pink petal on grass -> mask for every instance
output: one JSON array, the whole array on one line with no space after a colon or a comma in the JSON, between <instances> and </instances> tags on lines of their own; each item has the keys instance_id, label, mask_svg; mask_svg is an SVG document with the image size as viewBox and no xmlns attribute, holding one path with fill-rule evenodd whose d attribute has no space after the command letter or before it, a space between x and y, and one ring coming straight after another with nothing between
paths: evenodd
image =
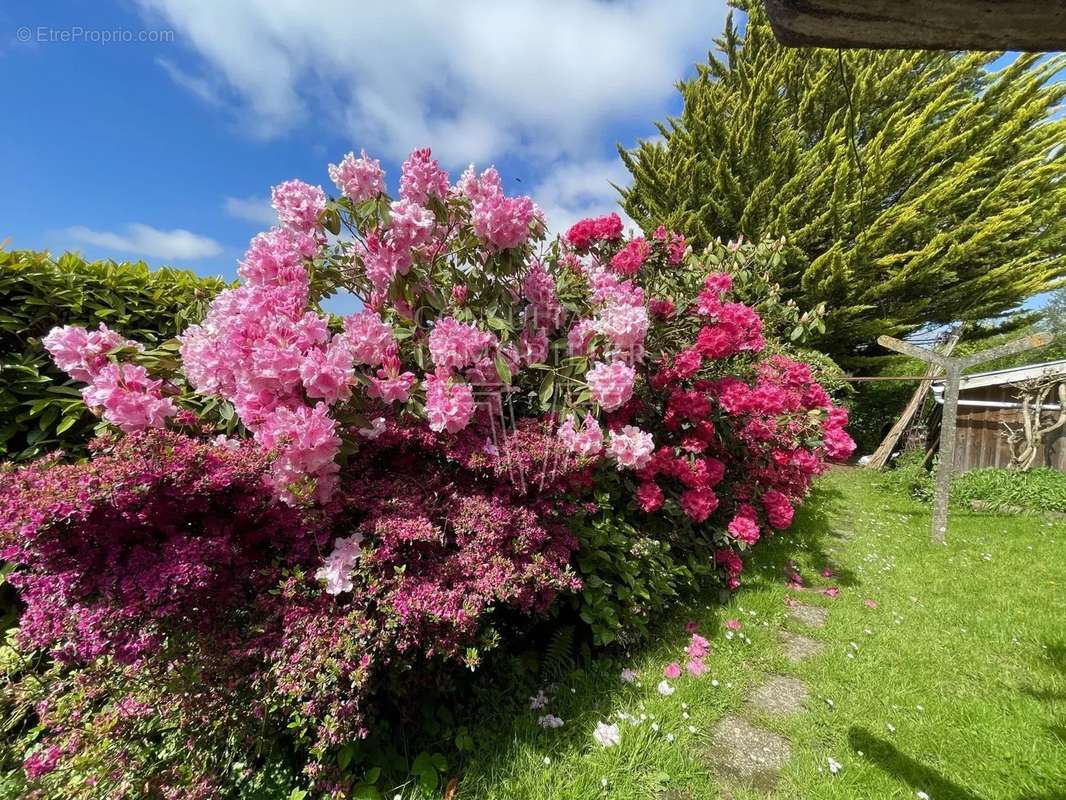
<instances>
[{"instance_id":1,"label":"pink petal on grass","mask_svg":"<svg viewBox=\"0 0 1066 800\"><path fill-rule=\"evenodd\" d=\"M831 587L824 590L823 594L828 597L834 598L839 595L839 589L836 587Z\"/></svg>"},{"instance_id":2,"label":"pink petal on grass","mask_svg":"<svg viewBox=\"0 0 1066 800\"><path fill-rule=\"evenodd\" d=\"M871 599L865 599L863 602L867 608L874 609L878 607L878 603Z\"/></svg>"}]
</instances>

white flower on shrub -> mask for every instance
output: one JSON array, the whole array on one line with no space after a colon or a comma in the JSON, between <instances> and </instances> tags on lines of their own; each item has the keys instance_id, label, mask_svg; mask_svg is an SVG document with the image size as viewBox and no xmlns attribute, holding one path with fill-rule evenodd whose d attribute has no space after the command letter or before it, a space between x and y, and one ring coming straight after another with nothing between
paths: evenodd
<instances>
[{"instance_id":1,"label":"white flower on shrub","mask_svg":"<svg viewBox=\"0 0 1066 800\"><path fill-rule=\"evenodd\" d=\"M547 714L538 718L538 724L542 727L547 729L550 728L552 729L561 727L564 725L564 721L560 718L551 714Z\"/></svg>"},{"instance_id":2,"label":"white flower on shrub","mask_svg":"<svg viewBox=\"0 0 1066 800\"><path fill-rule=\"evenodd\" d=\"M675 692L675 688L670 685L665 679L659 683L657 687L658 692L663 696L667 696L671 695Z\"/></svg>"}]
</instances>

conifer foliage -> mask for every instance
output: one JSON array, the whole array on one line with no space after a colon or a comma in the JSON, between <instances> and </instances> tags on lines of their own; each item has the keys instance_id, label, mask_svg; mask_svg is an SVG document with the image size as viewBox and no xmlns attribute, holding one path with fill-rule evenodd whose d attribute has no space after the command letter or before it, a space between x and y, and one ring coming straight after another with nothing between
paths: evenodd
<instances>
[{"instance_id":1,"label":"conifer foliage","mask_svg":"<svg viewBox=\"0 0 1066 800\"><path fill-rule=\"evenodd\" d=\"M683 233L699 250L715 239L787 237L794 248L777 275L786 296L809 308L825 300L831 309L821 347L836 357L847 357L882 333L901 335L927 324L981 319L998 315L1045 288L1066 270L1064 207L1066 203L1066 120L1053 114L1066 92L1066 82L1048 83L1066 64L1062 56L1021 55L1003 69L990 70L999 54L787 48L776 42L761 3L752 3L742 35L730 18L717 49L692 79L678 85L685 104L681 115L658 125L663 138L620 153L635 180L623 193L625 210L646 229L660 222Z\"/></svg>"}]
</instances>

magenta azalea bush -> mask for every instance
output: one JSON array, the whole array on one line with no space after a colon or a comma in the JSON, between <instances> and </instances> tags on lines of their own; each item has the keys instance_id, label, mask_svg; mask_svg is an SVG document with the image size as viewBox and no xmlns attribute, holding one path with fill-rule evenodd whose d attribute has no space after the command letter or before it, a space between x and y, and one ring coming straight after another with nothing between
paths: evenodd
<instances>
[{"instance_id":1,"label":"magenta azalea bush","mask_svg":"<svg viewBox=\"0 0 1066 800\"><path fill-rule=\"evenodd\" d=\"M642 632L651 613L710 575L732 590L740 585L745 553L763 537L788 527L814 476L853 451L845 418L804 363L791 359L751 306L735 301L730 273L710 270L681 237L661 228L648 237L627 236L617 214L582 221L556 239L530 197L507 197L496 170L466 171L454 184L426 149L404 161L397 199L388 198L379 162L350 154L328 170L340 196L294 180L274 187L278 226L255 237L239 267L242 284L217 296L205 318L173 343L181 362L151 357L119 332L61 327L44 341L59 366L84 385L83 398L114 430L79 464L52 458L6 473L0 499L0 542L25 606L16 642L20 652L50 654L49 679L13 683L33 726L22 765L29 790L51 797L214 797L239 795L281 759L318 793L344 796L352 788L351 748L381 725L381 702L402 703L405 680L453 662L473 669L521 621L574 610L601 645ZM359 297L363 310L340 319L322 312L318 302L340 289ZM219 432L218 420L240 423L232 437Z\"/></svg>"}]
</instances>

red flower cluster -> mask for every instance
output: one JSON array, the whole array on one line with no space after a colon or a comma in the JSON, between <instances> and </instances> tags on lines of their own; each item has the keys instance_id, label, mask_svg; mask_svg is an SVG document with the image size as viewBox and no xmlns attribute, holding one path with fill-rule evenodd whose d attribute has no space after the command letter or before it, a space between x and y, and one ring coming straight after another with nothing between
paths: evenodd
<instances>
[{"instance_id":1,"label":"red flower cluster","mask_svg":"<svg viewBox=\"0 0 1066 800\"><path fill-rule=\"evenodd\" d=\"M613 213L601 217L582 220L572 226L565 234L565 239L576 251L587 251L595 241L616 241L622 239L623 225L618 213Z\"/></svg>"}]
</instances>

